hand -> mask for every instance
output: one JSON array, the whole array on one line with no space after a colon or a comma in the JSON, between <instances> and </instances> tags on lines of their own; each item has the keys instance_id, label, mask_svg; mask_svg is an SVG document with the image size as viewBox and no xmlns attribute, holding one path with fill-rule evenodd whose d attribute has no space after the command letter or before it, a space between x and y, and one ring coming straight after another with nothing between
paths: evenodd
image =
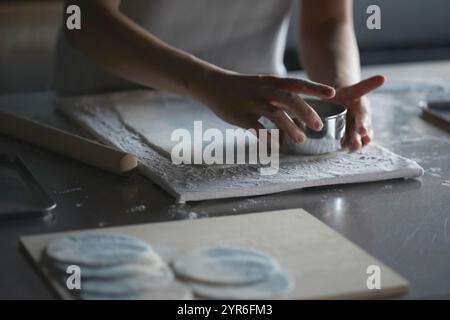
<instances>
[{"instance_id":1,"label":"hand","mask_svg":"<svg viewBox=\"0 0 450 320\"><path fill-rule=\"evenodd\" d=\"M382 75L379 75L363 80L354 85L340 88L336 91L336 95L329 101L332 101L341 104L347 107L347 111L346 132L343 141L343 145L348 147L353 150L359 150L364 146L371 142L373 135L371 124L371 114L370 101L365 95L384 84L385 79Z\"/></svg>"},{"instance_id":2,"label":"hand","mask_svg":"<svg viewBox=\"0 0 450 320\"><path fill-rule=\"evenodd\" d=\"M300 94L305 94L323 98L332 98L336 91L329 86L305 80L272 76L252 75L246 75L231 73L220 73L212 76L205 85L200 96L200 100L225 121L243 128L256 130L264 128L257 120L262 116L271 120L283 131L298 143L305 142L306 136L287 113L300 119L311 129L318 131L323 127L322 121L315 111L304 101Z\"/></svg>"}]
</instances>

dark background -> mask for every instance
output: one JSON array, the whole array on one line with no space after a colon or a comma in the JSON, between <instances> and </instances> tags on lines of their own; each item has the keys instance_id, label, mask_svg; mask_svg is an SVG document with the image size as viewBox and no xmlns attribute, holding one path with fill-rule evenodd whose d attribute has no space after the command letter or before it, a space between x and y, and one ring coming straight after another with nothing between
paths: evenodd
<instances>
[{"instance_id":1,"label":"dark background","mask_svg":"<svg viewBox=\"0 0 450 320\"><path fill-rule=\"evenodd\" d=\"M446 59L450 58L450 0L354 0L355 24L360 45L362 61L363 65L376 64ZM62 15L62 0L0 0L0 94L5 93L39 91L47 89L51 72L54 45ZM296 50L297 9L295 8L296 0L294 0L293 17L290 30L285 59L287 67L291 70L299 68L297 61ZM382 30L367 30L366 25L366 8L373 3L381 6L382 16Z\"/></svg>"}]
</instances>

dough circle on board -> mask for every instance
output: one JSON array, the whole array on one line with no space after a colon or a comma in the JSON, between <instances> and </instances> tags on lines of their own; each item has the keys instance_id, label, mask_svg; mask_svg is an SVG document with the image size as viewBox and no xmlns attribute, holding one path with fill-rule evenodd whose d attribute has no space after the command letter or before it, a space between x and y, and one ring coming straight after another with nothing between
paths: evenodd
<instances>
[{"instance_id":1,"label":"dough circle on board","mask_svg":"<svg viewBox=\"0 0 450 320\"><path fill-rule=\"evenodd\" d=\"M255 249L232 245L223 245L196 249L188 252L174 260L172 265L175 272L178 276L185 279L218 284L244 284L259 281L266 278L273 273L279 270L279 265L272 257L261 251Z\"/></svg>"},{"instance_id":2,"label":"dough circle on board","mask_svg":"<svg viewBox=\"0 0 450 320\"><path fill-rule=\"evenodd\" d=\"M147 290L143 292L133 295L127 295L121 296L115 295L102 295L87 293L82 293L80 297L85 300L125 300L129 299L136 300L189 300L193 298L192 291L186 286L176 281L174 281L165 286L156 288L151 290Z\"/></svg>"},{"instance_id":3,"label":"dough circle on board","mask_svg":"<svg viewBox=\"0 0 450 320\"><path fill-rule=\"evenodd\" d=\"M166 266L162 266L157 274L156 272L145 275L139 275L129 276L122 278L117 278L112 280L98 279L87 279L82 281L80 290L81 294L94 294L100 296L120 296L122 297L141 293L151 289L157 290L161 287L165 286L174 281L174 276L172 271Z\"/></svg>"},{"instance_id":4,"label":"dough circle on board","mask_svg":"<svg viewBox=\"0 0 450 320\"><path fill-rule=\"evenodd\" d=\"M123 263L128 263L142 259L151 262L153 258L151 247L146 243L138 239L123 235L116 235L104 233L82 233L84 234L71 235L53 241L47 246L46 255L56 261L67 263L89 266L100 266L115 265Z\"/></svg>"},{"instance_id":5,"label":"dough circle on board","mask_svg":"<svg viewBox=\"0 0 450 320\"><path fill-rule=\"evenodd\" d=\"M286 294L292 290L295 284L294 280L290 274L282 271L278 271L269 276L268 278L262 281L238 286L221 286L196 283L192 283L191 287L195 294L196 295L202 298L219 299L269 299L282 296Z\"/></svg>"},{"instance_id":6,"label":"dough circle on board","mask_svg":"<svg viewBox=\"0 0 450 320\"><path fill-rule=\"evenodd\" d=\"M129 277L136 276L156 276L160 275L164 276L164 274L161 270L162 268L166 268L165 264L159 257L160 261L159 262L150 264L146 263L138 263L132 262L132 263L98 267L86 266L79 265L82 279L112 279ZM56 262L53 265L54 269L59 273L65 273L70 264Z\"/></svg>"}]
</instances>

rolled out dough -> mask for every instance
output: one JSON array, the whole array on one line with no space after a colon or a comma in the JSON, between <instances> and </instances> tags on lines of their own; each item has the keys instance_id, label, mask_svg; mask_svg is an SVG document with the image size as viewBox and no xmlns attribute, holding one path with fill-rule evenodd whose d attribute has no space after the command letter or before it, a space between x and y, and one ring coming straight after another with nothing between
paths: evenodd
<instances>
[{"instance_id":1,"label":"rolled out dough","mask_svg":"<svg viewBox=\"0 0 450 320\"><path fill-rule=\"evenodd\" d=\"M178 129L185 129L189 131L192 139L191 152L192 158L194 153L194 137L202 147L202 151L208 145L217 141L203 141L203 135L195 135L194 126L194 121L202 121L202 133L209 129L219 130L226 138L226 129L237 129L239 128L222 120L206 107L200 105L194 101L172 95L166 95L152 101L151 105L144 101L137 103L132 106L118 104L115 109L118 114L121 121L128 129L138 134L150 145L167 157L171 157L173 147L179 143L179 141L171 141L171 137L173 132ZM251 135L245 140L245 135L240 134L244 139L236 139L237 145L233 148L238 148L257 143L257 138ZM229 144L235 142L225 140L224 142ZM227 147L225 143L223 147L224 153Z\"/></svg>"}]
</instances>

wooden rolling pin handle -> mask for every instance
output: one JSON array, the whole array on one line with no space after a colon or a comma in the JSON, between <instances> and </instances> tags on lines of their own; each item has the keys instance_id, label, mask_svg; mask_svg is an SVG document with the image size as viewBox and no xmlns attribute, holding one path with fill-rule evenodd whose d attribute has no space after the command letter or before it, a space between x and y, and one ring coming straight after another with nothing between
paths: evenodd
<instances>
[{"instance_id":1,"label":"wooden rolling pin handle","mask_svg":"<svg viewBox=\"0 0 450 320\"><path fill-rule=\"evenodd\" d=\"M90 140L83 138L49 126L5 112L0 112L0 132L25 141L51 151L61 154L90 165L118 174L123 174L136 168L138 164L138 160L136 156L112 148Z\"/></svg>"}]
</instances>

